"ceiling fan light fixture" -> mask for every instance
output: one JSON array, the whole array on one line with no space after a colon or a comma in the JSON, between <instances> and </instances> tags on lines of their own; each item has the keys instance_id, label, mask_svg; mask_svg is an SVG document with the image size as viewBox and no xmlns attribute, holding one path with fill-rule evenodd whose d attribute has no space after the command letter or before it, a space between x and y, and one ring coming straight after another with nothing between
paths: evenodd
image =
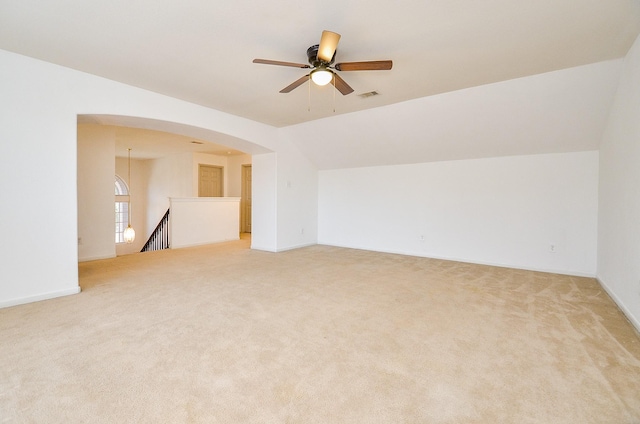
<instances>
[{"instance_id":1,"label":"ceiling fan light fixture","mask_svg":"<svg viewBox=\"0 0 640 424\"><path fill-rule=\"evenodd\" d=\"M270 60L266 59L254 59L253 63L265 64L300 68L307 69L312 69L310 73L301 77L281 90L280 93L288 93L306 83L311 79L317 86L323 86L332 83L337 91L343 95L347 95L355 91L347 82L342 79L339 72L346 71L351 71L388 70L392 69L392 60L385 60L350 62L345 62L334 64L338 43L341 37L339 34L326 30L322 32L320 43L310 46L307 50L307 54L308 64Z\"/></svg>"},{"instance_id":2,"label":"ceiling fan light fixture","mask_svg":"<svg viewBox=\"0 0 640 424\"><path fill-rule=\"evenodd\" d=\"M321 86L327 85L332 80L333 76L333 72L324 67L320 67L312 71L310 74L312 80L316 85Z\"/></svg>"}]
</instances>

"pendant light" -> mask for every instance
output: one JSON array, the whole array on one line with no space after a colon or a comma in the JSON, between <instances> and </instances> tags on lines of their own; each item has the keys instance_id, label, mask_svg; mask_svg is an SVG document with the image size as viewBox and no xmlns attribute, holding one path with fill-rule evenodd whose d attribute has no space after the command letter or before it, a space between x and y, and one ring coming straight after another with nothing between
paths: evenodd
<instances>
[{"instance_id":1,"label":"pendant light","mask_svg":"<svg viewBox=\"0 0 640 424\"><path fill-rule=\"evenodd\" d=\"M124 231L123 238L126 243L132 243L135 239L135 232L131 225L131 186L132 188L131 179L131 148L128 148L128 181L129 187L128 222L128 227Z\"/></svg>"}]
</instances>

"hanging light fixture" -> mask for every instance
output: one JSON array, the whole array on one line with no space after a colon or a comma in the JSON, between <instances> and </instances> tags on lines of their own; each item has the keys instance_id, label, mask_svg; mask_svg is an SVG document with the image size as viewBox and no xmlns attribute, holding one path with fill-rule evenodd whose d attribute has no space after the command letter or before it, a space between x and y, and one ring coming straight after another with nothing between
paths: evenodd
<instances>
[{"instance_id":1,"label":"hanging light fixture","mask_svg":"<svg viewBox=\"0 0 640 424\"><path fill-rule=\"evenodd\" d=\"M132 187L131 180L131 148L128 148L128 181L129 187L128 222L128 227L124 231L123 238L126 243L132 243L135 239L135 232L131 225L131 185Z\"/></svg>"},{"instance_id":2,"label":"hanging light fixture","mask_svg":"<svg viewBox=\"0 0 640 424\"><path fill-rule=\"evenodd\" d=\"M325 67L321 66L316 69L312 71L310 75L312 80L316 85L323 86L328 84L332 80L333 76L333 72Z\"/></svg>"}]
</instances>

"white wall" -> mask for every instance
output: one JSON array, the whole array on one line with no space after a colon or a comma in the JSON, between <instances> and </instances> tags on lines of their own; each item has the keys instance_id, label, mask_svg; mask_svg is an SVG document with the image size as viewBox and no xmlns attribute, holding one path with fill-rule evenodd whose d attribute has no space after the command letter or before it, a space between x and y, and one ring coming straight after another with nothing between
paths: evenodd
<instances>
[{"instance_id":1,"label":"white wall","mask_svg":"<svg viewBox=\"0 0 640 424\"><path fill-rule=\"evenodd\" d=\"M315 167L308 158L304 156L290 139L287 130L283 129L281 133L281 139L278 144L277 155L277 202L278 206L277 221L277 232L278 250L286 250L317 243L318 189L318 174Z\"/></svg>"},{"instance_id":2,"label":"white wall","mask_svg":"<svg viewBox=\"0 0 640 424\"><path fill-rule=\"evenodd\" d=\"M170 248L179 248L239 239L239 210L240 198L234 197L206 197L196 198L191 197L187 198L171 198Z\"/></svg>"},{"instance_id":3,"label":"white wall","mask_svg":"<svg viewBox=\"0 0 640 424\"><path fill-rule=\"evenodd\" d=\"M0 266L3 275L0 281L0 307L75 293L79 291L77 266L78 250L76 135L76 108L73 102L64 101L72 88L66 79L67 69L52 66L46 71L31 68L34 62L23 57L0 51L0 170L0 191L5 199L12 202L12 207L3 207L0 231L5 241L0 255Z\"/></svg>"},{"instance_id":4,"label":"white wall","mask_svg":"<svg viewBox=\"0 0 640 424\"><path fill-rule=\"evenodd\" d=\"M0 282L0 307L75 293L79 291L78 280L77 115L106 115L134 117L147 123L179 123L151 128L175 132L178 127L201 139L216 141L221 134L229 147L249 152L252 146L261 146L257 151L267 151L277 143L277 128L126 85L5 51L0 50L0 138L0 189L6 199L16 199L15 207L3 209L0 230L6 241L0 259L3 276ZM272 214L278 208L274 203L265 204L260 201L276 202L275 196L254 199L253 205L255 214ZM275 243L269 230L261 237L269 243ZM260 235L262 228L254 223L254 235Z\"/></svg>"},{"instance_id":5,"label":"white wall","mask_svg":"<svg viewBox=\"0 0 640 424\"><path fill-rule=\"evenodd\" d=\"M638 38L628 54L625 61L621 80L604 137L600 149L600 187L598 239L598 278L640 332L640 38Z\"/></svg>"},{"instance_id":6,"label":"white wall","mask_svg":"<svg viewBox=\"0 0 640 424\"><path fill-rule=\"evenodd\" d=\"M191 152L178 155L174 155L156 159L149 160L148 169L149 171L147 196L147 238L155 228L160 220L164 215L170 204L169 197L193 197L193 158Z\"/></svg>"},{"instance_id":7,"label":"white wall","mask_svg":"<svg viewBox=\"0 0 640 424\"><path fill-rule=\"evenodd\" d=\"M0 257L3 276L0 282L0 307L77 292L78 231L77 178L77 115L132 117L128 125L179 133L215 142L221 134L229 147L253 153L253 248L276 251L306 244L313 240L301 240L301 228L314 228L314 202L318 202L318 232L322 242L346 243L375 249L396 250L460 259L592 275L594 271L595 207L590 203L596 190L590 183L597 175L594 153L560 155L557 179L537 173L536 164L548 165L555 170L556 160L533 157L475 160L464 163L447 162L323 172L317 182L316 169L305 164L305 158L317 158L316 166L356 166L334 161L333 157L356 158L359 166L386 158L388 163L402 160L394 141L408 136L417 143L404 145L416 162L435 157L441 144L459 142L460 149L473 148L474 136L499 140L505 154L519 153L509 149L522 141L527 147L539 142L549 151L566 136L570 141L563 148L583 151L599 138L600 124L609 107L609 89L623 65L617 61L505 83L417 101L420 107L401 105L346 115L281 130L190 103L0 50L0 140L0 189L7 199L20 199L13 208L4 208L0 228L7 241ZM630 139L637 136L637 46L625 65L627 94L619 94L602 152L604 207L600 234L611 231L611 239L600 242L600 278L619 296L628 297L639 282L633 264L621 268L612 256L622 251L636 254L637 238L630 240L637 226L615 223L619 208L637 214L636 193L637 170L627 170L621 191L610 187L621 178L615 168L628 161L615 151L622 148L630 159L638 159ZM471 182L489 198L497 197L497 204L533 220L533 231L516 218L496 219L503 212L485 200L477 213L465 212L441 185L470 196L459 199L473 199L478 196L464 187ZM454 116L457 106L473 100L476 106L442 126L434 118ZM381 204L381 193L394 200L424 207L425 215L404 205ZM508 170L523 178L521 185L501 187ZM513 201L528 202L534 197L544 205L530 204L540 215L534 215ZM515 235L490 233L504 222L515 228ZM470 247L448 246L445 235L472 243ZM487 252L476 236L484 231L490 236ZM556 242L559 249L554 255L539 249ZM444 217L447 228L434 227L432 218ZM628 309L637 317L637 301L625 300ZM469 177L477 171L487 172L476 184ZM473 114L492 106L487 120ZM429 128L434 127L427 146L420 143ZM397 219L418 218L417 224L396 223ZM353 205L358 214L344 209L342 200ZM451 203L438 206L425 195ZM346 235L337 234L328 224L346 230ZM191 172L186 177L186 190L192 189ZM475 124L461 132L459 122ZM569 181L575 182L575 192L564 185ZM413 199L416 189L429 190ZM427 238L424 243L415 239L424 232ZM456 224L471 231L470 236L459 229ZM190 196L178 190L174 197ZM443 104L448 105L444 115L439 112ZM435 184L432 178L441 178L442 185ZM461 207L477 206L461 201ZM537 190L550 190L545 196ZM584 225L579 236L576 227Z\"/></svg>"},{"instance_id":8,"label":"white wall","mask_svg":"<svg viewBox=\"0 0 640 424\"><path fill-rule=\"evenodd\" d=\"M254 155L252 171L252 201L264 204L278 205L270 210L263 209L259 212L252 210L252 227L262 227L261 233L252 232L252 248L274 252L292 249L317 243L317 230L318 174L314 166L289 139L286 129L281 129L280 140L277 146L277 153Z\"/></svg>"},{"instance_id":9,"label":"white wall","mask_svg":"<svg viewBox=\"0 0 640 424\"><path fill-rule=\"evenodd\" d=\"M252 205L258 204L267 205L271 206L258 209L252 207L252 230L251 247L255 249L275 252L278 248L277 235L277 168L276 153L253 155L252 176ZM260 231L256 231L255 228L260 228Z\"/></svg>"},{"instance_id":10,"label":"white wall","mask_svg":"<svg viewBox=\"0 0 640 424\"><path fill-rule=\"evenodd\" d=\"M596 269L596 241L598 152L581 152L427 163L422 164L321 171L319 175L319 243L388 252L580 275L594 276ZM553 243L556 252L549 252Z\"/></svg>"},{"instance_id":11,"label":"white wall","mask_svg":"<svg viewBox=\"0 0 640 424\"><path fill-rule=\"evenodd\" d=\"M200 153L192 154L176 155L149 161L151 172L150 179L148 225L149 233L153 230L169 206L169 197L179 198L184 197L198 197L198 168L200 164L220 166L224 168L223 181L224 197L241 197L241 172L242 164L251 164L251 155L244 155L224 156Z\"/></svg>"},{"instance_id":12,"label":"white wall","mask_svg":"<svg viewBox=\"0 0 640 424\"><path fill-rule=\"evenodd\" d=\"M78 260L83 261L114 257L116 253L114 238L114 180L115 158L115 133L113 127L81 124L78 128L78 157L77 161L78 171L77 183L78 189Z\"/></svg>"}]
</instances>

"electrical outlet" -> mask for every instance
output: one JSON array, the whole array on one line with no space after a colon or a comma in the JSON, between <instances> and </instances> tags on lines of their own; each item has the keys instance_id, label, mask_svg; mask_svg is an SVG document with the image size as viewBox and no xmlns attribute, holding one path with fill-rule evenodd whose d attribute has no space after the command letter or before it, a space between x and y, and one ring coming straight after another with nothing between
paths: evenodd
<instances>
[{"instance_id":1,"label":"electrical outlet","mask_svg":"<svg viewBox=\"0 0 640 424\"><path fill-rule=\"evenodd\" d=\"M77 242L78 240L78 245L81 245L82 243L82 238L80 237L78 237Z\"/></svg>"},{"instance_id":2,"label":"electrical outlet","mask_svg":"<svg viewBox=\"0 0 640 424\"><path fill-rule=\"evenodd\" d=\"M424 242L425 241L425 237L424 235L420 235L419 239L420 239L421 242Z\"/></svg>"},{"instance_id":3,"label":"electrical outlet","mask_svg":"<svg viewBox=\"0 0 640 424\"><path fill-rule=\"evenodd\" d=\"M554 244L550 244L549 248L549 252L554 253L558 252L557 251L557 246Z\"/></svg>"},{"instance_id":4,"label":"electrical outlet","mask_svg":"<svg viewBox=\"0 0 640 424\"><path fill-rule=\"evenodd\" d=\"M304 231L305 231L303 227L301 230L301 235L304 235Z\"/></svg>"}]
</instances>

